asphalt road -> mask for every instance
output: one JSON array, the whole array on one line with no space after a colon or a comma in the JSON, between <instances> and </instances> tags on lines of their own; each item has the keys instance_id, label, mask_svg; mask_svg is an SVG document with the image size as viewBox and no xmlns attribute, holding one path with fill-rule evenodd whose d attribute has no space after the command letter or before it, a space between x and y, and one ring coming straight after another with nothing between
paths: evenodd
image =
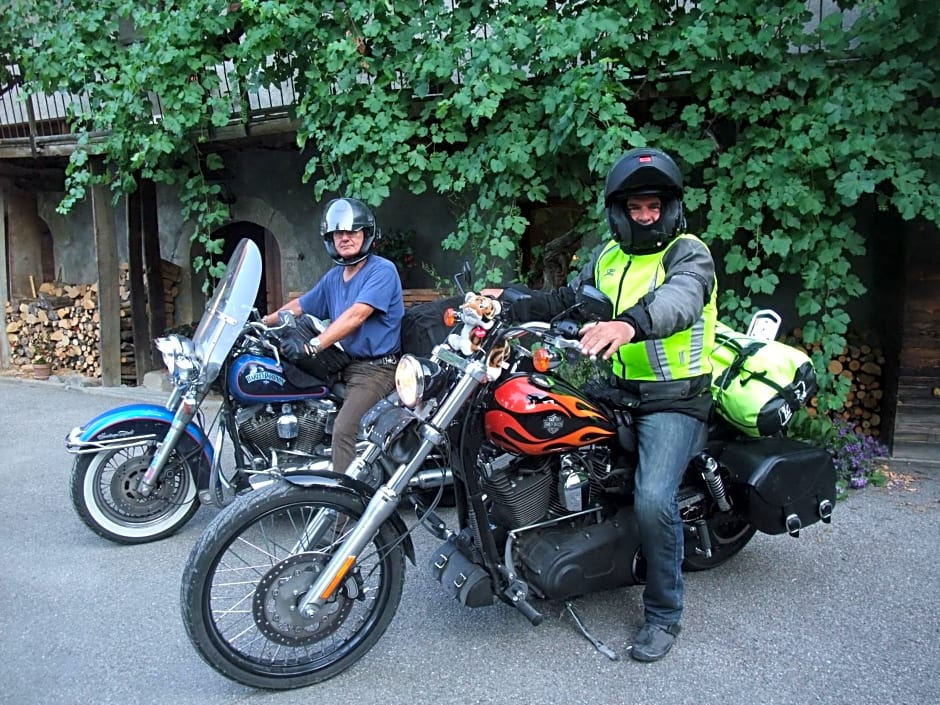
<instances>
[{"instance_id":1,"label":"asphalt road","mask_svg":"<svg viewBox=\"0 0 940 705\"><path fill-rule=\"evenodd\" d=\"M536 704L800 705L818 703L873 705L940 703L940 620L936 611L940 600L940 465L896 466L900 482L889 488L865 488L836 507L833 524L810 527L799 539L758 535L738 557L715 571L688 575L684 631L670 657L655 664L608 660L578 633L560 603L541 603L547 619L536 628L504 604L472 610L455 603L426 572L425 562L436 541L419 529L417 568L410 566L400 609L378 646L350 670L316 687L286 692L257 691L228 680L203 663L189 643L180 620L179 579L188 551L215 511L202 507L192 522L174 537L149 545L128 547L111 544L87 530L73 511L67 490L71 459L61 443L68 430L104 410L132 400L163 401L163 396L144 390L73 390L61 384L0 377L0 532L4 557L0 578L4 600L0 615L0 702L19 705L270 704L287 705L320 701L347 705ZM620 654L641 615L639 588L629 588L578 599L575 604L587 627Z\"/></svg>"}]
</instances>

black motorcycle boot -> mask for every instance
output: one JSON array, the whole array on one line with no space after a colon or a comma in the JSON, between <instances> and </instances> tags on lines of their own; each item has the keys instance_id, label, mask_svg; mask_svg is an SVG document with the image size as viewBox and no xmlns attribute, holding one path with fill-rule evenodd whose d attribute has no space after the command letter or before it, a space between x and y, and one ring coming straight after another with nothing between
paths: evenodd
<instances>
[{"instance_id":1,"label":"black motorcycle boot","mask_svg":"<svg viewBox=\"0 0 940 705\"><path fill-rule=\"evenodd\" d=\"M667 627L653 624L646 622L637 634L629 651L631 658L638 661L651 662L662 659L671 649L681 629L679 623Z\"/></svg>"}]
</instances>

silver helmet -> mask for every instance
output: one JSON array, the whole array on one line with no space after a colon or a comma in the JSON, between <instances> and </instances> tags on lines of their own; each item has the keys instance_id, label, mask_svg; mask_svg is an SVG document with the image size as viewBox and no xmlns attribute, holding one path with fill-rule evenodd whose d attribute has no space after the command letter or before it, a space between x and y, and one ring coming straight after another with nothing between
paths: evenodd
<instances>
[{"instance_id":1,"label":"silver helmet","mask_svg":"<svg viewBox=\"0 0 940 705\"><path fill-rule=\"evenodd\" d=\"M324 209L320 224L320 234L330 258L339 265L347 266L357 264L368 256L374 243L382 237L372 212L366 204L359 200L351 198L337 198L328 202ZM350 258L343 258L336 249L333 236L334 231L357 231L362 229L364 233L363 243L359 253Z\"/></svg>"}]
</instances>

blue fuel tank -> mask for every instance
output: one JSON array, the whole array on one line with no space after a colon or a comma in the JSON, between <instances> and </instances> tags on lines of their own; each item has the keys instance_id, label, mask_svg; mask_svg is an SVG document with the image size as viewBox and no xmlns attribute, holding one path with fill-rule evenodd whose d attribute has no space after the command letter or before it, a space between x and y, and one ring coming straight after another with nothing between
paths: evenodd
<instances>
[{"instance_id":1,"label":"blue fuel tank","mask_svg":"<svg viewBox=\"0 0 940 705\"><path fill-rule=\"evenodd\" d=\"M237 401L247 404L297 401L322 398L329 395L330 387L325 383L309 387L298 387L290 383L285 376L283 367L273 358L251 355L242 355L230 366L227 381L230 392Z\"/></svg>"}]
</instances>

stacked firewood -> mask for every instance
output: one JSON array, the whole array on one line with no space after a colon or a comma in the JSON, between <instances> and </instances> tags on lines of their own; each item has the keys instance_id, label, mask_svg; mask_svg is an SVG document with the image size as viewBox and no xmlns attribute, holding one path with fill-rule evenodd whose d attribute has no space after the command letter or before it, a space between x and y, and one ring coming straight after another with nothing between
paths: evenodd
<instances>
[{"instance_id":1,"label":"stacked firewood","mask_svg":"<svg viewBox=\"0 0 940 705\"><path fill-rule=\"evenodd\" d=\"M120 350L121 374L122 382L134 384L137 376L135 347L133 340L133 315L129 279L129 265L123 262L119 267L119 288L121 325L120 330L121 346ZM179 290L181 271L180 267L169 262L162 260L161 269L164 297L164 312L167 329L175 326L175 303Z\"/></svg>"},{"instance_id":2,"label":"stacked firewood","mask_svg":"<svg viewBox=\"0 0 940 705\"><path fill-rule=\"evenodd\" d=\"M31 364L41 354L47 358L54 370L71 370L90 377L100 377L99 334L99 313L97 307L97 284L75 285L56 283L42 283L35 298L14 299L6 302L7 333L11 352L11 363L16 366Z\"/></svg>"},{"instance_id":3,"label":"stacked firewood","mask_svg":"<svg viewBox=\"0 0 940 705\"><path fill-rule=\"evenodd\" d=\"M881 436L881 401L884 393L882 385L882 374L885 358L882 350L856 338L851 338L841 353L829 361L828 370L831 374L841 376L848 380L850 385L845 405L837 415L852 425L855 431L875 437ZM806 345L802 338L802 330L797 328L786 342L802 349L811 355L820 348L819 344ZM814 396L808 406L808 411L812 414L816 412L817 400Z\"/></svg>"},{"instance_id":4,"label":"stacked firewood","mask_svg":"<svg viewBox=\"0 0 940 705\"><path fill-rule=\"evenodd\" d=\"M40 353L44 353L57 373L72 371L87 377L100 378L100 316L98 308L98 284L67 284L59 282L47 282L39 286L35 297L16 298L5 303L7 332L13 365L19 367L31 365ZM120 273L121 337L122 378L135 379L131 303L129 287L127 283L127 264L122 264ZM179 292L180 267L164 261L162 270L167 328L175 325L175 299Z\"/></svg>"}]
</instances>

